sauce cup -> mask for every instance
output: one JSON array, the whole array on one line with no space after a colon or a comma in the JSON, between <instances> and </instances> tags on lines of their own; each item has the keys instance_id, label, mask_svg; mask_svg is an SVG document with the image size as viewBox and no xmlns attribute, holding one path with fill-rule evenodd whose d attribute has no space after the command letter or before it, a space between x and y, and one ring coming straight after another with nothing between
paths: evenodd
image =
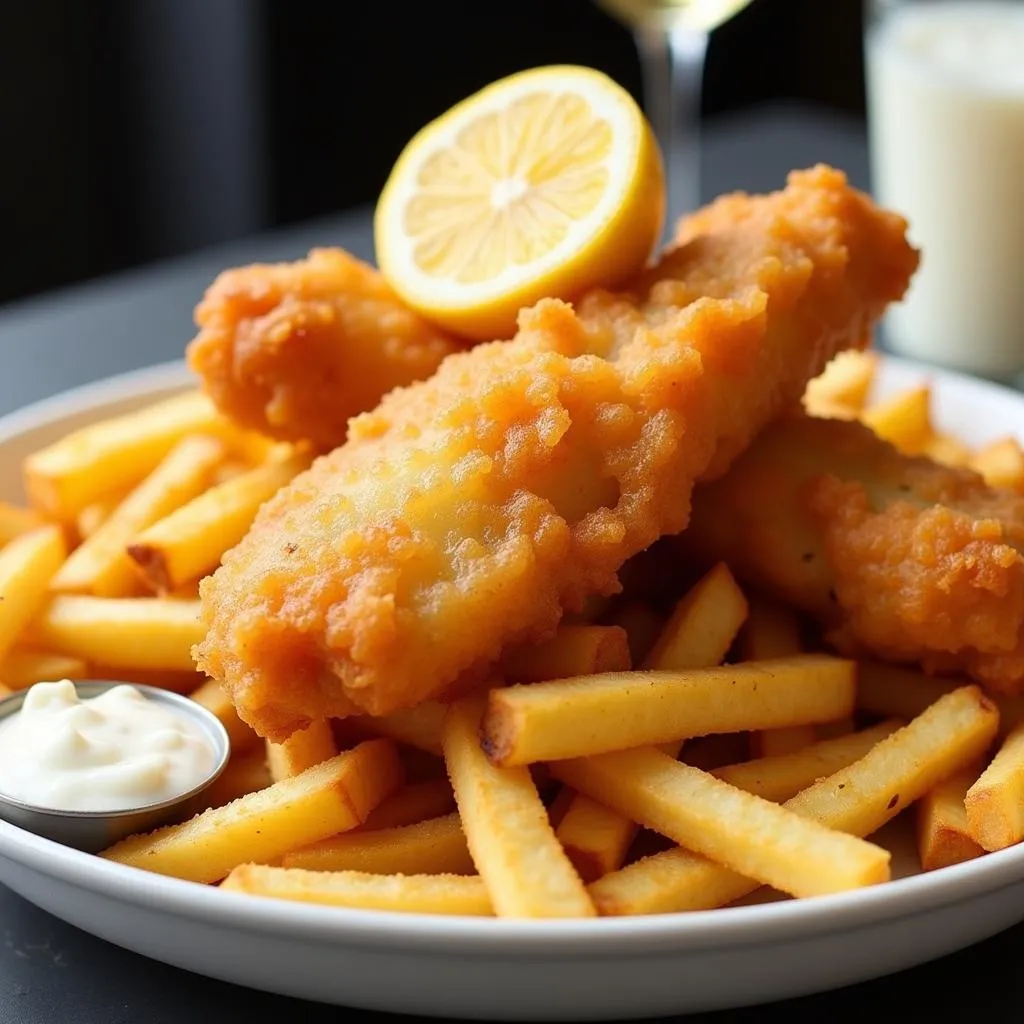
<instances>
[{"instance_id":1,"label":"sauce cup","mask_svg":"<svg viewBox=\"0 0 1024 1024\"><path fill-rule=\"evenodd\" d=\"M230 753L230 740L221 722L206 708L182 695L145 685L130 684L147 698L188 719L201 728L214 754L213 768L199 784L175 797L122 810L85 811L55 809L31 804L9 797L0 790L0 818L21 828L67 846L92 853L102 850L128 835L153 829L181 819L187 810L187 805L216 780L226 766ZM87 700L123 683L116 681L86 681L74 683L79 699ZM0 724L20 710L26 691L20 691L0 701Z\"/></svg>"}]
</instances>

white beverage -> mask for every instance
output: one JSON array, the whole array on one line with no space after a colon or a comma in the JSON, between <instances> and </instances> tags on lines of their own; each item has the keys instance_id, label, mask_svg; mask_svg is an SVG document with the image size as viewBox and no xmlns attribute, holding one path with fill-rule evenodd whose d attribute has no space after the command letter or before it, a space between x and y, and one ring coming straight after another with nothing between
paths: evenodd
<instances>
[{"instance_id":1,"label":"white beverage","mask_svg":"<svg viewBox=\"0 0 1024 1024\"><path fill-rule=\"evenodd\" d=\"M878 200L909 218L911 239L922 249L922 264L906 298L885 320L886 339L893 351L992 377L1007 378L1024 371L1024 4L981 0L943 0L939 2L898 5L870 28L866 42L868 101L873 180Z\"/></svg>"}]
</instances>

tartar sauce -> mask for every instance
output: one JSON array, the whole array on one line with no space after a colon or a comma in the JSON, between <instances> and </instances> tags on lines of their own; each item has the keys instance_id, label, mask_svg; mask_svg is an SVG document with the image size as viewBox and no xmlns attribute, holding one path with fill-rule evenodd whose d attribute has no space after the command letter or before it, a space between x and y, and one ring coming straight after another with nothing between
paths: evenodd
<instances>
[{"instance_id":1,"label":"tartar sauce","mask_svg":"<svg viewBox=\"0 0 1024 1024\"><path fill-rule=\"evenodd\" d=\"M188 792L205 779L214 767L215 752L197 724L149 699L132 685L118 685L93 698L81 701L71 680L37 683L27 691L20 711L0 724L0 792L23 802L56 810L91 811L126 810L170 799Z\"/></svg>"}]
</instances>

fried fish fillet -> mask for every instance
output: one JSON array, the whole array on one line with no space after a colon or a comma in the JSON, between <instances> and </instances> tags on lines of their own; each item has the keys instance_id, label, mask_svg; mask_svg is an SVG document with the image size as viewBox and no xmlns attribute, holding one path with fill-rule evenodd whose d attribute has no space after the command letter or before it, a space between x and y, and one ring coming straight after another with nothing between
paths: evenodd
<instances>
[{"instance_id":1,"label":"fried fish fillet","mask_svg":"<svg viewBox=\"0 0 1024 1024\"><path fill-rule=\"evenodd\" d=\"M869 653L890 661L919 663L929 671L967 673L992 691L1014 693L1024 691L1024 495L988 487L977 473L902 455L860 423L799 417L771 426L719 481L696 491L690 528L675 544L699 559L725 559L740 578L811 613L829 628L835 644L850 653Z\"/></svg>"},{"instance_id":2,"label":"fried fish fillet","mask_svg":"<svg viewBox=\"0 0 1024 1024\"><path fill-rule=\"evenodd\" d=\"M389 394L377 409L352 421L348 443L320 460L264 506L249 534L201 588L208 635L196 652L201 668L225 684L241 716L262 734L278 740L317 718L360 712L380 715L468 685L483 677L506 645L548 637L566 611L577 611L589 595L616 593L618 570L629 556L687 525L693 484L720 474L770 420L798 401L807 383L839 349L863 346L884 308L902 295L918 262L901 217L879 210L836 171L822 167L792 174L787 189L769 196L727 196L682 226L683 241L625 295L591 293L576 308L550 299L522 312L516 338L448 357L431 380Z\"/></svg>"},{"instance_id":3,"label":"fried fish fillet","mask_svg":"<svg viewBox=\"0 0 1024 1024\"><path fill-rule=\"evenodd\" d=\"M288 441L309 440L325 452L344 442L350 417L373 408L389 390L430 376L446 355L466 347L406 307L392 292L376 269L337 249L317 249L298 262L233 268L218 276L195 311L199 332L187 349L188 362L217 406L240 425Z\"/></svg>"}]
</instances>

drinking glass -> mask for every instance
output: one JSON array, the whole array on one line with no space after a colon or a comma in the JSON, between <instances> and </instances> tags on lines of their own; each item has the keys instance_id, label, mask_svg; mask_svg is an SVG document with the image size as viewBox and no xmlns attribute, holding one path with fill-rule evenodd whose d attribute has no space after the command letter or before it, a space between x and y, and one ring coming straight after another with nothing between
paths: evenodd
<instances>
[{"instance_id":1,"label":"drinking glass","mask_svg":"<svg viewBox=\"0 0 1024 1024\"><path fill-rule=\"evenodd\" d=\"M868 4L865 44L868 123L873 191L880 202L908 217L911 239L922 251L921 265L904 300L893 307L883 323L882 334L887 347L898 353L998 380L1016 381L1024 369L1024 208L1024 3L1019 0L872 0Z\"/></svg>"},{"instance_id":2,"label":"drinking glass","mask_svg":"<svg viewBox=\"0 0 1024 1024\"><path fill-rule=\"evenodd\" d=\"M641 61L645 110L656 134L666 163L667 201L667 231L671 233L675 220L700 206L700 125L701 93L706 51L711 31L748 5L753 0L597 0L598 4L633 29Z\"/></svg>"}]
</instances>

